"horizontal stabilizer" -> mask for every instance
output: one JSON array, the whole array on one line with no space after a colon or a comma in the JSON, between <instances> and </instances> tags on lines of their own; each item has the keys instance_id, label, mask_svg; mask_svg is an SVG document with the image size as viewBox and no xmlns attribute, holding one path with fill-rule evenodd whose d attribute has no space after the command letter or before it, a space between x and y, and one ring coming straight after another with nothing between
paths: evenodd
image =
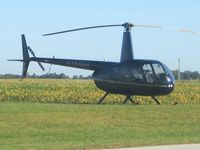
<instances>
[{"instance_id":1,"label":"horizontal stabilizer","mask_svg":"<svg viewBox=\"0 0 200 150\"><path fill-rule=\"evenodd\" d=\"M25 60L19 59L9 59L6 61L18 61L23 62Z\"/></svg>"}]
</instances>

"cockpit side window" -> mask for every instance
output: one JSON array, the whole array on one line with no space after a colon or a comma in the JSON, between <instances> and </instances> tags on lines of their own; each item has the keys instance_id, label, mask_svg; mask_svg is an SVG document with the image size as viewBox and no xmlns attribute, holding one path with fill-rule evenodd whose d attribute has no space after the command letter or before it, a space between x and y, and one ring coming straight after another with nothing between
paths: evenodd
<instances>
[{"instance_id":1,"label":"cockpit side window","mask_svg":"<svg viewBox=\"0 0 200 150\"><path fill-rule=\"evenodd\" d=\"M157 80L157 82L162 81L166 81L166 74L163 67L159 64L155 63L153 64L152 65L154 70L155 76L154 75L155 79L155 83Z\"/></svg>"},{"instance_id":2,"label":"cockpit side window","mask_svg":"<svg viewBox=\"0 0 200 150\"><path fill-rule=\"evenodd\" d=\"M144 79L141 65L139 64L133 64L135 65L131 65L130 69L131 75L131 80L138 83L142 83L145 82Z\"/></svg>"},{"instance_id":3,"label":"cockpit side window","mask_svg":"<svg viewBox=\"0 0 200 150\"><path fill-rule=\"evenodd\" d=\"M146 79L147 83L153 83L154 82L154 78L153 71L151 65L152 64L143 64L142 69L143 69L144 75Z\"/></svg>"}]
</instances>

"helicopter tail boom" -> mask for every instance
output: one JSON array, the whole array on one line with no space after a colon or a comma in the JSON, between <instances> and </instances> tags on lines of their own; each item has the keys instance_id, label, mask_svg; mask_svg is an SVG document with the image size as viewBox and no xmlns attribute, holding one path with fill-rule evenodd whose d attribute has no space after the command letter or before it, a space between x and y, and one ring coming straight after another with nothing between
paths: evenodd
<instances>
[{"instance_id":1,"label":"helicopter tail boom","mask_svg":"<svg viewBox=\"0 0 200 150\"><path fill-rule=\"evenodd\" d=\"M48 58L35 57L31 57L30 60L31 61L33 61L41 63L41 62L44 63L57 65L70 67L89 70L95 71L98 70L102 68L108 67L117 64L114 62L96 61L84 60L67 59Z\"/></svg>"},{"instance_id":2,"label":"helicopter tail boom","mask_svg":"<svg viewBox=\"0 0 200 150\"><path fill-rule=\"evenodd\" d=\"M25 35L23 34L21 35L22 43L22 49L23 59L10 59L7 61L18 61L23 63L22 74L22 79L26 77L29 65L30 62L32 61L37 62L43 71L45 70L41 63L44 63L58 65L70 67L84 69L95 71L100 69L103 68L111 66L116 64L116 62L95 61L88 60L84 60L66 59L59 59L52 57L54 58L46 58L36 57L36 56L33 50L28 46L26 42ZM30 53L33 57L30 57L29 54Z\"/></svg>"}]
</instances>

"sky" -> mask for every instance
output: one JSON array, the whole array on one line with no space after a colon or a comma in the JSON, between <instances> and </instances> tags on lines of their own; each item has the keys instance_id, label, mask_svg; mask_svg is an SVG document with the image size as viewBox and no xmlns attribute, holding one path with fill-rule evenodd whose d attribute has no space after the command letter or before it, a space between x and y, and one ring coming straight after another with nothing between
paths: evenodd
<instances>
[{"instance_id":1,"label":"sky","mask_svg":"<svg viewBox=\"0 0 200 150\"><path fill-rule=\"evenodd\" d=\"M20 0L16 1L10 0L1 0L0 7L0 53L0 74L10 73L15 74L21 74L22 68L22 63L18 62L8 62L7 59L22 58L21 41L21 34L26 34L27 43L34 51L37 57L50 57L70 59L82 59L104 61L102 60L119 62L120 58L123 29L122 27L94 29L45 37L41 35L46 33L59 31L82 27L97 25L114 24L121 24L125 22L130 22L134 24L156 25L173 28L186 28L195 31L200 32L200 0L150 0L96 0L33 0ZM181 64L181 71L187 70L200 72L200 35L195 35L187 33L183 33L159 29L143 28L133 28L131 32L135 59L152 59L161 61L165 64L172 70L178 69L178 58L180 58ZM60 66L52 66L51 72L64 73L69 76L76 75L88 75L92 73L91 71ZM43 74L47 73L50 65L44 65L46 70L44 73L34 61L29 68L29 73Z\"/></svg>"}]
</instances>

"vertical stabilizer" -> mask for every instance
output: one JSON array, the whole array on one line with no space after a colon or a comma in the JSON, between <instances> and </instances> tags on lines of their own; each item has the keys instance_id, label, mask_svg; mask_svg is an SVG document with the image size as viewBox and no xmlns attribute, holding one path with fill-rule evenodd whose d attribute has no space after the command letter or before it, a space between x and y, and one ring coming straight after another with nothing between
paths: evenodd
<instances>
[{"instance_id":1,"label":"vertical stabilizer","mask_svg":"<svg viewBox=\"0 0 200 150\"><path fill-rule=\"evenodd\" d=\"M22 46L23 60L22 76L22 78L26 77L28 68L29 66L29 57L28 48L26 42L25 36L23 33L21 36L22 42Z\"/></svg>"}]
</instances>

